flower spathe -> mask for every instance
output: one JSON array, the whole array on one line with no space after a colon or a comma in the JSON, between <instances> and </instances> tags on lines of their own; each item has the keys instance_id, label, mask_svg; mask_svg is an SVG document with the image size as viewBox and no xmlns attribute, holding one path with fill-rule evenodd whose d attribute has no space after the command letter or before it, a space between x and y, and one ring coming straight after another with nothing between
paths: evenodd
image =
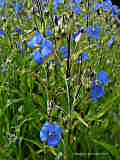
<instances>
[{"instance_id":1,"label":"flower spathe","mask_svg":"<svg viewBox=\"0 0 120 160\"><path fill-rule=\"evenodd\" d=\"M40 132L40 137L41 141L45 141L48 140L48 145L51 146L57 146L60 142L61 138L60 140L60 137L57 135L62 134L62 130L61 125L60 127L57 123L55 124L50 124L49 121L46 121L42 128Z\"/></svg>"}]
</instances>

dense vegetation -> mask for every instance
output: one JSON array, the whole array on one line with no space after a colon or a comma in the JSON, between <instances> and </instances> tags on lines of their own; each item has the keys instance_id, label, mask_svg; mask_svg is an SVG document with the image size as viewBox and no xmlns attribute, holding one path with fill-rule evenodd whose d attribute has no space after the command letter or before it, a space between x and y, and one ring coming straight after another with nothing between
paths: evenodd
<instances>
[{"instance_id":1,"label":"dense vegetation","mask_svg":"<svg viewBox=\"0 0 120 160\"><path fill-rule=\"evenodd\" d=\"M112 0L59 0L15 0L11 1L7 0L0 0L0 160L82 160L119 160L120 158L120 67L120 13L119 4Z\"/></svg>"}]
</instances>

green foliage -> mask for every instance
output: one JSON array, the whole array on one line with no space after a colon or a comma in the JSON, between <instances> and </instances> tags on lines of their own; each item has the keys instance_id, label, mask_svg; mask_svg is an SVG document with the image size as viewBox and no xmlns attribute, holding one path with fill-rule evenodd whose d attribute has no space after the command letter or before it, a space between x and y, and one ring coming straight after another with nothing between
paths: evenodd
<instances>
[{"instance_id":1,"label":"green foliage","mask_svg":"<svg viewBox=\"0 0 120 160\"><path fill-rule=\"evenodd\" d=\"M70 60L70 77L65 76L68 70L68 63L67 58L62 57L60 49L63 45L68 46L68 35L78 30L82 25L86 30L86 22L83 17L90 12L90 7L95 3L90 1L89 9L85 0L80 5L82 12L80 16L74 15L68 19L69 25L65 30L65 24L57 30L53 21L52 4L52 0L49 0L48 9L50 16L45 16L46 11L42 9L42 14L37 13L32 14L32 9L33 5L32 0L30 1L24 0L23 5L24 9L15 16L14 9L14 3L6 0L5 6L0 8L0 16L6 14L6 20L4 23L0 17L0 26L5 30L5 34L0 37L0 71L2 68L2 63L5 62L4 67L6 72L0 72L0 159L3 160L7 159L12 160L45 160L49 159L62 160L73 160L71 159L80 160L91 160L103 160L101 159L109 160L114 159L119 160L120 150L120 97L120 58L119 47L120 38L118 34L119 30L114 22L114 18L108 11L107 14L100 9L101 16L98 16L96 12L91 9L92 16L89 20L89 24L91 25L95 23L102 28L99 39L95 39L91 38L88 42L88 35L86 31L79 37L77 43L71 39L71 48L72 50ZM27 44L28 40L32 37L37 30L45 36L48 24L50 26L53 33L54 34L46 39L53 41L54 51L49 57L44 60L43 64L37 65L31 55L34 49L28 47ZM109 84L104 84L105 92L104 96L98 98L97 102L95 105L90 96L91 81L96 78L95 76L90 82L88 77L84 74L86 70L91 74L94 70L96 73L104 69L108 73L109 80ZM60 144L56 147L48 146L47 143L40 140L40 130L47 119L51 122L56 122L62 127L63 131ZM65 14L72 15L71 8L67 8L69 0L66 0L64 4L60 4L56 11L61 18ZM76 63L76 58L80 58L83 51L87 52L89 57L84 63ZM114 34L114 41L110 48L107 48L108 40L110 40L112 34ZM20 41L24 50L24 54L22 54L16 43ZM15 26L21 29L22 34L18 34L18 32L15 28ZM64 37L61 32L62 28L66 32ZM111 23L112 27L109 32L109 26ZM80 22L77 27L76 21ZM44 15L44 19L42 22L42 15ZM99 44L101 45L99 47L95 46ZM31 15L31 19L27 18ZM105 34L108 30L109 34Z\"/></svg>"}]
</instances>

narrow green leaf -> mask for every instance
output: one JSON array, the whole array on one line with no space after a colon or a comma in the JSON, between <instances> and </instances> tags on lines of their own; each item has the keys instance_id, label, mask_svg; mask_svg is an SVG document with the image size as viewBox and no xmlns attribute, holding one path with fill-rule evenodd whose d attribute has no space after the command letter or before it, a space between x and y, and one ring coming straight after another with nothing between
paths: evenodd
<instances>
[{"instance_id":1,"label":"narrow green leaf","mask_svg":"<svg viewBox=\"0 0 120 160\"><path fill-rule=\"evenodd\" d=\"M74 111L73 113L72 111L72 119L75 118L76 118L83 124L88 128L89 128L88 124L82 119L78 113Z\"/></svg>"},{"instance_id":2,"label":"narrow green leaf","mask_svg":"<svg viewBox=\"0 0 120 160\"><path fill-rule=\"evenodd\" d=\"M110 144L107 144L103 142L98 141L94 139L93 140L94 142L101 145L102 146L112 154L116 159L116 160L120 160L120 152L115 148L116 147Z\"/></svg>"}]
</instances>

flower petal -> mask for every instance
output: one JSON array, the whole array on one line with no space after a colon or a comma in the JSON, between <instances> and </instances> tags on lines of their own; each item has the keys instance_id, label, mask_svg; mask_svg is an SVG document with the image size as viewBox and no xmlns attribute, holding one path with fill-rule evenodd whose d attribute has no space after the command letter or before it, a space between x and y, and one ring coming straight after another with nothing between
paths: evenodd
<instances>
[{"instance_id":1,"label":"flower petal","mask_svg":"<svg viewBox=\"0 0 120 160\"><path fill-rule=\"evenodd\" d=\"M48 145L51 146L57 146L59 144L61 139L60 138L58 135L50 135L48 138Z\"/></svg>"},{"instance_id":2,"label":"flower petal","mask_svg":"<svg viewBox=\"0 0 120 160\"><path fill-rule=\"evenodd\" d=\"M46 121L42 128L40 132L40 137L41 141L46 141L48 139L49 133L49 123L50 122Z\"/></svg>"},{"instance_id":3,"label":"flower petal","mask_svg":"<svg viewBox=\"0 0 120 160\"><path fill-rule=\"evenodd\" d=\"M56 124L51 124L51 126L49 130L49 132L59 134L63 133L62 132L62 127L60 125Z\"/></svg>"},{"instance_id":4,"label":"flower petal","mask_svg":"<svg viewBox=\"0 0 120 160\"><path fill-rule=\"evenodd\" d=\"M97 73L97 80L105 84L108 84L109 83L109 79L107 73L105 71L101 71Z\"/></svg>"}]
</instances>

